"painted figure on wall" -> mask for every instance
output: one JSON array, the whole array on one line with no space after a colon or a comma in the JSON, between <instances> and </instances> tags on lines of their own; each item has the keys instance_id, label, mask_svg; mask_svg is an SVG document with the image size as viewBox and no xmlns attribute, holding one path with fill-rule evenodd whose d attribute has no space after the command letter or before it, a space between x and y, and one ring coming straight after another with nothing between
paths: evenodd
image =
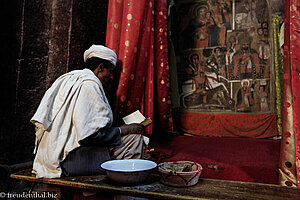
<instances>
[{"instance_id":1,"label":"painted figure on wall","mask_svg":"<svg viewBox=\"0 0 300 200\"><path fill-rule=\"evenodd\" d=\"M183 32L184 43L184 47L185 49L196 48L207 47L208 45L208 28L211 24L207 24L208 21L206 17L206 12L207 14L208 10L207 6L202 5L194 9L194 18L190 20L189 24Z\"/></svg>"},{"instance_id":2,"label":"painted figure on wall","mask_svg":"<svg viewBox=\"0 0 300 200\"><path fill-rule=\"evenodd\" d=\"M207 22L208 35L209 37L208 46L217 46L219 43L219 38L220 38L219 34L221 30L216 23L216 22L213 15L212 16L212 11L208 11L206 14Z\"/></svg>"},{"instance_id":3,"label":"painted figure on wall","mask_svg":"<svg viewBox=\"0 0 300 200\"><path fill-rule=\"evenodd\" d=\"M259 75L260 71L260 67L258 58L258 54L256 50L251 48L251 42L252 40L250 36L243 35L239 40L240 45L240 49L233 57L232 68L233 66L233 75L230 79L240 79L253 78L257 78Z\"/></svg>"},{"instance_id":4,"label":"painted figure on wall","mask_svg":"<svg viewBox=\"0 0 300 200\"><path fill-rule=\"evenodd\" d=\"M207 103L207 97L208 93L206 89L207 85L207 80L205 75L203 71L197 71L194 75L194 76L189 79L185 81L181 84L182 90L180 97L181 103L184 108L196 108L200 106L202 106Z\"/></svg>"},{"instance_id":5,"label":"painted figure on wall","mask_svg":"<svg viewBox=\"0 0 300 200\"><path fill-rule=\"evenodd\" d=\"M229 80L221 74L220 73L220 69L223 70L218 67L218 63L213 59L208 59L206 63L207 65L207 69L209 69L205 71L205 74L207 82L207 88L206 86L207 91L210 91L211 95L209 100L208 102L212 105L208 106L211 108L216 107L226 109L232 109L234 104L234 100L230 98L230 93L228 89ZM217 52L221 48L216 48ZM222 62L226 61L225 60L223 56L223 60ZM224 57L224 54L220 54L223 55Z\"/></svg>"},{"instance_id":6,"label":"painted figure on wall","mask_svg":"<svg viewBox=\"0 0 300 200\"><path fill-rule=\"evenodd\" d=\"M248 14L247 13L247 18L246 22L249 24L251 24L256 25L258 22L256 15L256 8L257 0L247 0L245 3L245 8Z\"/></svg>"},{"instance_id":7,"label":"painted figure on wall","mask_svg":"<svg viewBox=\"0 0 300 200\"><path fill-rule=\"evenodd\" d=\"M216 15L217 16L216 21L217 25L220 27L226 27L229 31L231 28L230 18L231 8L230 1L226 0L216 0L214 1L210 1L212 2L211 6L213 11Z\"/></svg>"},{"instance_id":8,"label":"painted figure on wall","mask_svg":"<svg viewBox=\"0 0 300 200\"><path fill-rule=\"evenodd\" d=\"M199 69L200 61L199 54L195 53L192 53L190 57L190 61L189 59L190 62L188 64L188 68L186 68L186 73L191 76L193 77L193 76L197 75Z\"/></svg>"},{"instance_id":9,"label":"painted figure on wall","mask_svg":"<svg viewBox=\"0 0 300 200\"><path fill-rule=\"evenodd\" d=\"M212 11L212 12L214 15L215 22L217 27L218 27L218 43L211 44L210 46L224 46L225 44L226 31L231 29L231 9L230 0L215 0L211 1L208 1L209 6Z\"/></svg>"},{"instance_id":10,"label":"painted figure on wall","mask_svg":"<svg viewBox=\"0 0 300 200\"><path fill-rule=\"evenodd\" d=\"M269 111L268 97L268 93L265 91L265 87L267 86L264 85L260 85L259 87L258 96L257 94L258 102L257 100L258 104L258 111L260 111L264 112Z\"/></svg>"},{"instance_id":11,"label":"painted figure on wall","mask_svg":"<svg viewBox=\"0 0 300 200\"><path fill-rule=\"evenodd\" d=\"M236 107L237 111L243 111L243 112L247 111L251 111L252 107L254 104L254 98L253 93L254 89L251 84L250 86L250 81L246 79L245 79L241 81L241 88L238 90L237 95L237 102Z\"/></svg>"},{"instance_id":12,"label":"painted figure on wall","mask_svg":"<svg viewBox=\"0 0 300 200\"><path fill-rule=\"evenodd\" d=\"M207 84L205 75L203 71L199 71L197 75L194 77L195 87L195 91L191 96L191 97L195 97L200 98L198 102L198 104L206 104L207 102L207 95L206 86Z\"/></svg>"},{"instance_id":13,"label":"painted figure on wall","mask_svg":"<svg viewBox=\"0 0 300 200\"><path fill-rule=\"evenodd\" d=\"M181 101L184 107L187 107L193 105L198 105L202 103L203 101L203 96L205 96L205 85L204 87L205 82L205 78L200 61L200 57L199 53L195 51L196 52L191 52L186 58L187 63L185 67L180 71L180 79L181 81L179 83L181 87L181 91L180 95Z\"/></svg>"},{"instance_id":14,"label":"painted figure on wall","mask_svg":"<svg viewBox=\"0 0 300 200\"><path fill-rule=\"evenodd\" d=\"M256 27L259 22L258 23L257 13L260 12L259 8L257 5L258 0L245 0L243 1L237 1L235 2L236 6L235 8L236 12L235 17L235 27L237 30L241 30L250 29ZM259 1L263 1L265 0L261 0Z\"/></svg>"},{"instance_id":15,"label":"painted figure on wall","mask_svg":"<svg viewBox=\"0 0 300 200\"><path fill-rule=\"evenodd\" d=\"M215 47L213 51L212 58L216 64L217 66L217 70L218 74L219 74L225 77L226 76L225 73L225 56L220 47Z\"/></svg>"},{"instance_id":16,"label":"painted figure on wall","mask_svg":"<svg viewBox=\"0 0 300 200\"><path fill-rule=\"evenodd\" d=\"M205 1L193 4L188 7L184 7L181 9L189 10L189 12L185 11L181 19L180 17L176 23L183 29L179 31L179 38L183 38L182 47L183 49L204 48L208 47L223 46L225 45L226 30L230 29L231 25L230 20L231 9L228 3L224 1L220 0L215 2L209 1ZM188 25L185 25L186 21Z\"/></svg>"},{"instance_id":17,"label":"painted figure on wall","mask_svg":"<svg viewBox=\"0 0 300 200\"><path fill-rule=\"evenodd\" d=\"M258 51L259 57L262 65L261 70L262 75L260 75L264 78L269 78L270 74L270 62L271 52L271 48L269 40L269 33L268 22L264 21L265 22L262 22L260 27L258 28L257 29L257 35Z\"/></svg>"},{"instance_id":18,"label":"painted figure on wall","mask_svg":"<svg viewBox=\"0 0 300 200\"><path fill-rule=\"evenodd\" d=\"M268 4L266 0L256 0L255 3L256 8L255 11L256 17L259 24L265 22L269 20L269 10L268 10L269 8Z\"/></svg>"}]
</instances>

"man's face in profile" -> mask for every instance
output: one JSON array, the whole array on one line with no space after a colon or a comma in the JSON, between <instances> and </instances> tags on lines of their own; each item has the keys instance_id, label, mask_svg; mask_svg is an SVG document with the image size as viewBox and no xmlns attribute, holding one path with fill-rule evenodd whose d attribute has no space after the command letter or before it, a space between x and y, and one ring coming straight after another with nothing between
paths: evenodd
<instances>
[{"instance_id":1,"label":"man's face in profile","mask_svg":"<svg viewBox=\"0 0 300 200\"><path fill-rule=\"evenodd\" d=\"M100 68L98 72L97 76L100 80L102 84L106 87L109 86L109 85L113 79L113 75L114 67L112 64L111 66L107 67L100 66Z\"/></svg>"}]
</instances>

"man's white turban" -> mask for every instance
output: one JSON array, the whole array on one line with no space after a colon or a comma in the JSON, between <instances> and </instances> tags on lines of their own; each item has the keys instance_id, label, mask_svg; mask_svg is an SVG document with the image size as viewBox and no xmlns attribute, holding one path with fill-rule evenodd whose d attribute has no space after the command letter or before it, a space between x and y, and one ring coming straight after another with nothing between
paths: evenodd
<instances>
[{"instance_id":1,"label":"man's white turban","mask_svg":"<svg viewBox=\"0 0 300 200\"><path fill-rule=\"evenodd\" d=\"M117 56L114 51L104 46L100 45L92 45L91 47L84 52L84 61L85 63L88 58L96 57L101 58L110 62L111 63L115 66L116 66Z\"/></svg>"}]
</instances>

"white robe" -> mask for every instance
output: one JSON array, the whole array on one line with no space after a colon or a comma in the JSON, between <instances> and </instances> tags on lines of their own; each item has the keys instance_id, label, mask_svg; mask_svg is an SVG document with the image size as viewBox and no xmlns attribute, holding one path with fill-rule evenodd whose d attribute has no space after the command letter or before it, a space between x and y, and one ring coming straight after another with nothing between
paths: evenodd
<instances>
[{"instance_id":1,"label":"white robe","mask_svg":"<svg viewBox=\"0 0 300 200\"><path fill-rule=\"evenodd\" d=\"M62 171L60 167L60 162L64 160L71 151L80 146L79 141L91 135L102 128L111 126L113 118L112 111L105 95L103 87L100 81L90 69L72 71L59 77L47 91L44 96L36 112L30 121L37 126L36 137L36 146L38 146L33 165L33 172L37 178L56 178L61 176Z\"/></svg>"}]
</instances>

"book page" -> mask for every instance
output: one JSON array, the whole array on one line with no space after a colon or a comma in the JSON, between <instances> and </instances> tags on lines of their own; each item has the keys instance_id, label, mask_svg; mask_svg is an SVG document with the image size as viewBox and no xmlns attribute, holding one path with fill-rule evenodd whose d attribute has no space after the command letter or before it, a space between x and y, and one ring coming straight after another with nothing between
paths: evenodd
<instances>
[{"instance_id":1,"label":"book page","mask_svg":"<svg viewBox=\"0 0 300 200\"><path fill-rule=\"evenodd\" d=\"M122 118L125 124L138 123L140 123L144 121L145 119L145 118L139 110L136 111Z\"/></svg>"}]
</instances>

